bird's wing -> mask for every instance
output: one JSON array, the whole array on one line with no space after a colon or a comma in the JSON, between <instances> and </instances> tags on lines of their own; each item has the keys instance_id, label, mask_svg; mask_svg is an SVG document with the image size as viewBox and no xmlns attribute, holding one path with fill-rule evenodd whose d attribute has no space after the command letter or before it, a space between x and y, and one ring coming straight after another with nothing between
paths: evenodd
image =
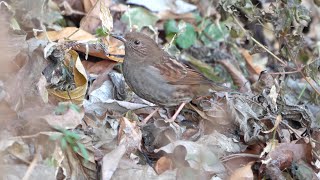
<instances>
[{"instance_id":1,"label":"bird's wing","mask_svg":"<svg viewBox=\"0 0 320 180\"><path fill-rule=\"evenodd\" d=\"M211 84L212 82L205 77L203 75L192 69L191 69L182 63L177 61L177 60L169 56L163 56L162 59L157 62L154 66L164 78L167 82L171 84L182 85L203 84Z\"/></svg>"}]
</instances>

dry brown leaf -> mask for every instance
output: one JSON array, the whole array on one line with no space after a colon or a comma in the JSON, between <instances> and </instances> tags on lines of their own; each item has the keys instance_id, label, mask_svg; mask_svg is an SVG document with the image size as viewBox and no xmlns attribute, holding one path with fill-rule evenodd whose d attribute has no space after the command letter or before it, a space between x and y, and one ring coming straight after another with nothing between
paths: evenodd
<instances>
[{"instance_id":1,"label":"dry brown leaf","mask_svg":"<svg viewBox=\"0 0 320 180\"><path fill-rule=\"evenodd\" d=\"M161 150L167 153L173 153L176 147L179 146L183 146L186 148L187 152L185 158L185 159L189 164L191 168L197 169L201 169L205 171L213 172L217 173L220 172L220 173L225 171L225 170L218 158L218 153L209 148L209 145L204 145L200 143L195 142L178 140L158 149L157 149L153 152L158 152Z\"/></svg>"},{"instance_id":2,"label":"dry brown leaf","mask_svg":"<svg viewBox=\"0 0 320 180\"><path fill-rule=\"evenodd\" d=\"M266 71L261 71L261 72L257 81L252 84L252 90L258 93L260 93L265 89L272 88L274 86L275 82L275 80L273 76L265 70Z\"/></svg>"},{"instance_id":3,"label":"dry brown leaf","mask_svg":"<svg viewBox=\"0 0 320 180\"><path fill-rule=\"evenodd\" d=\"M195 23L196 20L194 15L192 14L194 13L187 13L178 15L172 12L168 11L161 11L163 12L159 12L157 15L159 19L163 20L176 19L183 20L190 23Z\"/></svg>"},{"instance_id":4,"label":"dry brown leaf","mask_svg":"<svg viewBox=\"0 0 320 180\"><path fill-rule=\"evenodd\" d=\"M125 54L124 47L123 43L120 41L114 38L110 38L110 39L107 40L109 41L105 41L103 42L107 45L109 54L110 54L108 58L115 61L120 62L124 61L123 60L123 58L121 58L113 56L114 55L123 55Z\"/></svg>"},{"instance_id":5,"label":"dry brown leaf","mask_svg":"<svg viewBox=\"0 0 320 180\"><path fill-rule=\"evenodd\" d=\"M221 125L227 125L231 123L227 116L226 112L225 112L223 107L221 107L218 105L213 104L213 105L212 109L205 110L201 110L195 106L194 106L191 104L187 104L187 107L189 107L193 110L197 112L202 118L209 121L213 123L217 123Z\"/></svg>"},{"instance_id":6,"label":"dry brown leaf","mask_svg":"<svg viewBox=\"0 0 320 180\"><path fill-rule=\"evenodd\" d=\"M312 148L310 144L299 144L285 143L281 143L274 151L270 152L268 156L269 156L273 159L274 159L279 156L281 156L281 151L288 150L293 152L294 154L294 160L296 161L301 159L306 161L306 162L310 163L312 159L311 150Z\"/></svg>"},{"instance_id":7,"label":"dry brown leaf","mask_svg":"<svg viewBox=\"0 0 320 180\"><path fill-rule=\"evenodd\" d=\"M270 130L264 131L260 131L262 132L268 134L266 133L271 133L272 132L277 128L278 128L279 125L282 120L282 117L280 113L276 118L276 120L274 124L274 128L273 126Z\"/></svg>"},{"instance_id":8,"label":"dry brown leaf","mask_svg":"<svg viewBox=\"0 0 320 180\"><path fill-rule=\"evenodd\" d=\"M102 75L102 74L110 72L112 69L112 68L118 63L114 61L104 60L102 61L96 62L96 63L88 61L82 61L82 63L87 72L87 73L91 74Z\"/></svg>"},{"instance_id":9,"label":"dry brown leaf","mask_svg":"<svg viewBox=\"0 0 320 180\"><path fill-rule=\"evenodd\" d=\"M62 115L52 115L50 114L42 117L41 120L45 120L49 126L54 127L52 128L61 127L68 129L72 129L78 126L82 121L83 116L84 118L84 112L78 112L69 108L67 112L66 112Z\"/></svg>"},{"instance_id":10,"label":"dry brown leaf","mask_svg":"<svg viewBox=\"0 0 320 180\"><path fill-rule=\"evenodd\" d=\"M130 8L126 5L122 4L112 4L114 5L110 6L110 10L112 11L119 12L124 12L128 10Z\"/></svg>"},{"instance_id":11,"label":"dry brown leaf","mask_svg":"<svg viewBox=\"0 0 320 180\"><path fill-rule=\"evenodd\" d=\"M83 1L75 0L53 0L53 2L57 3L60 7L64 7L60 9L64 9L63 13L68 16L74 15L77 14L81 14L79 15L85 14L84 12Z\"/></svg>"},{"instance_id":12,"label":"dry brown leaf","mask_svg":"<svg viewBox=\"0 0 320 180\"><path fill-rule=\"evenodd\" d=\"M22 136L13 138L9 138L0 140L0 154L5 155L0 159L8 163L1 163L0 170L2 177L15 177L18 179L22 179L26 175L29 168L30 168L29 163L32 161L36 160L36 165L33 169L28 175L31 179L45 178L46 179L54 179L57 167L51 166L44 161L47 160L55 160L58 165L62 158L62 151L58 145L50 139L51 136L56 135L61 135L57 132L42 132L31 136ZM34 157L41 154L41 159Z\"/></svg>"},{"instance_id":13,"label":"dry brown leaf","mask_svg":"<svg viewBox=\"0 0 320 180\"><path fill-rule=\"evenodd\" d=\"M69 44L72 48L74 50L84 53L85 55L89 55L95 57L101 58L103 59L108 58L109 53L108 51L108 47L104 47L106 46L102 43L98 41L75 41L77 42L72 42ZM87 56L86 59L87 61Z\"/></svg>"},{"instance_id":14,"label":"dry brown leaf","mask_svg":"<svg viewBox=\"0 0 320 180\"><path fill-rule=\"evenodd\" d=\"M48 103L48 92L46 88L46 83L47 83L46 79L44 75L41 75L41 76L37 84L37 88L38 88L39 95L42 99L44 103Z\"/></svg>"},{"instance_id":15,"label":"dry brown leaf","mask_svg":"<svg viewBox=\"0 0 320 180\"><path fill-rule=\"evenodd\" d=\"M251 92L250 84L248 80L246 78L242 73L242 72L235 67L230 61L224 60L220 60L222 61L218 61L229 73L231 76L234 83L234 84L238 86L242 92Z\"/></svg>"},{"instance_id":16,"label":"dry brown leaf","mask_svg":"<svg viewBox=\"0 0 320 180\"><path fill-rule=\"evenodd\" d=\"M252 74L250 75L259 75L261 73L262 69L259 67L254 65L253 62L253 57L250 55L248 50L242 49L241 48L241 53L244 58L245 59L248 71Z\"/></svg>"},{"instance_id":17,"label":"dry brown leaf","mask_svg":"<svg viewBox=\"0 0 320 180\"><path fill-rule=\"evenodd\" d=\"M319 144L320 140L320 130L318 129L319 130L314 129L312 135L311 136L314 140L315 141L317 142L315 144L314 142L315 148L314 149L316 150L319 155L320 153L320 142Z\"/></svg>"},{"instance_id":18,"label":"dry brown leaf","mask_svg":"<svg viewBox=\"0 0 320 180\"><path fill-rule=\"evenodd\" d=\"M71 58L70 60L74 62L75 66L73 68L74 81L76 86L76 88L72 90L68 91L63 91L57 90L53 88L52 89L48 89L48 92L54 95L59 98L66 100L71 100L75 102L76 103L82 103L82 102L84 99L87 89L87 85L88 85L87 81L88 81L86 72L80 60L78 55L75 51L71 50L68 52L71 56Z\"/></svg>"},{"instance_id":19,"label":"dry brown leaf","mask_svg":"<svg viewBox=\"0 0 320 180\"><path fill-rule=\"evenodd\" d=\"M67 27L60 31L50 31L43 33L38 36L39 39L47 39L47 37L52 41L64 41L67 39L75 42L65 42L65 45L70 47L75 50L91 56L100 58L105 59L109 59L118 62L122 62L124 59L113 55L124 55L124 48L118 48L123 46L122 42L112 38L108 40L103 39L103 43L99 42L95 36L81 29L73 27Z\"/></svg>"},{"instance_id":20,"label":"dry brown leaf","mask_svg":"<svg viewBox=\"0 0 320 180\"><path fill-rule=\"evenodd\" d=\"M101 17L100 19L101 12L104 8L104 7L107 8L111 5L111 0L85 0L84 3L85 10L87 13L87 15L81 20L80 24L80 28L87 31L87 32L94 33L99 25L101 25ZM101 7L102 5L103 7Z\"/></svg>"},{"instance_id":21,"label":"dry brown leaf","mask_svg":"<svg viewBox=\"0 0 320 180\"><path fill-rule=\"evenodd\" d=\"M116 170L121 159L125 153L126 151L126 145L124 144L120 144L119 146L104 156L102 162L102 180L110 180L113 175L113 174Z\"/></svg>"},{"instance_id":22,"label":"dry brown leaf","mask_svg":"<svg viewBox=\"0 0 320 180\"><path fill-rule=\"evenodd\" d=\"M171 158L166 156L161 157L156 163L155 166L155 172L156 170L157 174L161 174L166 171L168 170L172 170L173 168L173 163Z\"/></svg>"},{"instance_id":23,"label":"dry brown leaf","mask_svg":"<svg viewBox=\"0 0 320 180\"><path fill-rule=\"evenodd\" d=\"M18 71L22 67L25 62L26 61L14 60L21 50L26 47L27 43L26 42L26 35L19 35L11 33L9 33L9 26L6 21L5 14L1 14L3 15L0 18L0 26L2 27L0 30L0 51L1 55L0 66L0 77L6 74L7 73L13 73ZM20 61L21 63L18 62Z\"/></svg>"},{"instance_id":24,"label":"dry brown leaf","mask_svg":"<svg viewBox=\"0 0 320 180\"><path fill-rule=\"evenodd\" d=\"M100 1L100 19L102 23L102 29L106 32L111 32L113 28L113 18L110 11L108 7L110 6L110 2L107 6L104 1Z\"/></svg>"},{"instance_id":25,"label":"dry brown leaf","mask_svg":"<svg viewBox=\"0 0 320 180\"><path fill-rule=\"evenodd\" d=\"M167 171L159 175L157 174L151 166L147 166L138 164L130 159L124 158L122 158L118 166L118 168L114 173L112 179L124 179L122 180L128 179L132 179L137 180L142 178L145 179L156 179L161 180L176 179L176 172L174 171Z\"/></svg>"},{"instance_id":26,"label":"dry brown leaf","mask_svg":"<svg viewBox=\"0 0 320 180\"><path fill-rule=\"evenodd\" d=\"M87 55L87 54L91 56L96 57L103 59L107 59L112 60L118 62L122 62L123 60L124 59L118 56L124 55L124 49L120 47L123 46L122 42L117 40L113 38L112 38L107 41L108 40L103 39L103 43L102 43L98 41L81 41L73 42L69 43L69 47L70 45L74 51L75 50L83 53Z\"/></svg>"},{"instance_id":27,"label":"dry brown leaf","mask_svg":"<svg viewBox=\"0 0 320 180\"><path fill-rule=\"evenodd\" d=\"M239 169L244 167L245 165L250 163L251 162L257 162L255 161L259 160L259 156L253 156L253 154L243 153L239 153L241 154L231 154L222 158L223 163L227 170L229 175L231 175L235 173L235 171Z\"/></svg>"},{"instance_id":28,"label":"dry brown leaf","mask_svg":"<svg viewBox=\"0 0 320 180\"><path fill-rule=\"evenodd\" d=\"M78 158L80 157L79 154L75 153L71 147L70 146L66 146L68 147L64 150L65 159L62 161L61 166L62 167L60 172L63 171L64 171L65 174L67 179L75 179L80 180L95 179L96 177L96 169L92 170L93 167L94 169L96 165L94 159L92 162L91 160L85 163L83 159L82 158Z\"/></svg>"},{"instance_id":29,"label":"dry brown leaf","mask_svg":"<svg viewBox=\"0 0 320 180\"><path fill-rule=\"evenodd\" d=\"M36 38L43 39L47 39L47 36L51 41L66 40L64 39L73 40L92 40L96 39L93 35L81 29L74 27L67 27L59 31L49 31L41 34Z\"/></svg>"},{"instance_id":30,"label":"dry brown leaf","mask_svg":"<svg viewBox=\"0 0 320 180\"><path fill-rule=\"evenodd\" d=\"M127 153L130 153L138 149L140 150L142 137L142 133L140 129L141 128L137 126L137 121L134 121L132 122L128 119L124 117L120 119L120 124L118 136L118 145L123 144L127 147L126 148Z\"/></svg>"},{"instance_id":31,"label":"dry brown leaf","mask_svg":"<svg viewBox=\"0 0 320 180\"><path fill-rule=\"evenodd\" d=\"M31 52L25 52L20 54L16 57L25 62L22 68L16 74L5 81L5 89L7 94L6 101L10 104L11 108L18 112L28 108L43 106L44 104L42 97L39 96L39 91L40 89L36 87L41 77L41 74L46 64L44 60L43 55L41 48L39 48Z\"/></svg>"},{"instance_id":32,"label":"dry brown leaf","mask_svg":"<svg viewBox=\"0 0 320 180\"><path fill-rule=\"evenodd\" d=\"M249 162L247 165L236 170L229 178L231 180L253 180L254 178L254 176L251 168L254 163L255 162Z\"/></svg>"}]
</instances>

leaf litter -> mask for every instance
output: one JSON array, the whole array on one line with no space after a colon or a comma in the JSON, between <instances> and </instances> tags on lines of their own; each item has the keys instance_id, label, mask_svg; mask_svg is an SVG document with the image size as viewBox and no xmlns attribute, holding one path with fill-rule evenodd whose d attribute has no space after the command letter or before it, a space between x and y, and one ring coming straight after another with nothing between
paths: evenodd
<instances>
[{"instance_id":1,"label":"leaf litter","mask_svg":"<svg viewBox=\"0 0 320 180\"><path fill-rule=\"evenodd\" d=\"M319 61L317 25L319 12L309 0L272 2L256 1L180 1L176 0L152 3L145 1L127 1L131 6L110 1L82 1L77 3L53 1L38 1L31 3L27 0L21 2L13 1L9 3L0 2L1 11L0 50L2 57L0 69L0 114L1 132L0 147L1 161L0 172L7 179L153 179L319 179L320 141L319 125ZM140 122L157 107L134 94L125 83L120 66L124 52L123 45L108 36L112 32L124 33L132 29L148 32L166 49L190 66L213 80L226 83L234 92L198 98L184 108L174 124L164 122L172 115L174 108L160 108L146 125ZM81 28L67 27L71 24L78 24Z\"/></svg>"}]
</instances>

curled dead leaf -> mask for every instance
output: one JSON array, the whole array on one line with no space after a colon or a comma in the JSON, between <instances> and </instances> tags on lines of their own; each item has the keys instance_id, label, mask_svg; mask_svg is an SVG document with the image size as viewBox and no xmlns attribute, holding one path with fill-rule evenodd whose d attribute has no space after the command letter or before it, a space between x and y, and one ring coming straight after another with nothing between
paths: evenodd
<instances>
[{"instance_id":1,"label":"curled dead leaf","mask_svg":"<svg viewBox=\"0 0 320 180\"><path fill-rule=\"evenodd\" d=\"M57 90L53 88L49 88L48 91L49 93L54 95L55 96L64 100L71 100L76 102L74 103L82 103L82 102L84 99L87 89L87 83L88 79L86 73L86 72L80 60L78 55L75 51L71 50L67 52L71 55L71 57L70 61L71 61L75 64L72 69L73 69L73 73L74 81L76 88L72 90L68 91L63 91Z\"/></svg>"},{"instance_id":2,"label":"curled dead leaf","mask_svg":"<svg viewBox=\"0 0 320 180\"><path fill-rule=\"evenodd\" d=\"M172 170L173 168L173 162L171 158L166 156L161 157L156 163L155 166L155 172L156 170L157 174L161 174L166 171L168 170Z\"/></svg>"}]
</instances>

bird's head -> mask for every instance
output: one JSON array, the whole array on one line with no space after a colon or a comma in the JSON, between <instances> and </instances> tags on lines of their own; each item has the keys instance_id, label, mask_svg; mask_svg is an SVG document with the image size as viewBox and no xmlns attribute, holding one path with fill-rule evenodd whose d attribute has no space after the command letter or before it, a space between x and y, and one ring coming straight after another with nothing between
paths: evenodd
<instances>
[{"instance_id":1,"label":"bird's head","mask_svg":"<svg viewBox=\"0 0 320 180\"><path fill-rule=\"evenodd\" d=\"M114 37L119 40L120 40L124 43L125 47L125 53L127 57L130 57L130 59L134 59L141 60L148 58L151 58L158 55L158 53L162 53L162 50L153 39L142 33L138 32L128 32L124 37L120 36L112 35Z\"/></svg>"}]
</instances>

